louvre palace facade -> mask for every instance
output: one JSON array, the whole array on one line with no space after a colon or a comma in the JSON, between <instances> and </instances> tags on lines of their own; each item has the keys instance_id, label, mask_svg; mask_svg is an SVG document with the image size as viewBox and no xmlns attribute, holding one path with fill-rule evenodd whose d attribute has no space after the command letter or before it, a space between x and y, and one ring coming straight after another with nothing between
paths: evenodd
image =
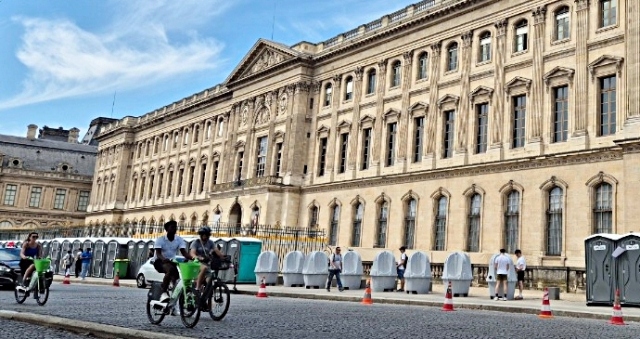
<instances>
[{"instance_id":1,"label":"louvre palace facade","mask_svg":"<svg viewBox=\"0 0 640 339\"><path fill-rule=\"evenodd\" d=\"M359 250L364 260L371 260L382 247L396 251L402 245L427 252L434 263L442 263L451 251L468 251L473 263L484 264L501 248L522 250L530 266L554 268L584 268L584 238L594 233L639 231L640 209L632 207L640 188L640 8L631 0L440 0L419 2L320 43L301 42L292 46L260 39L223 83L138 117L126 117L102 129L87 225L116 224L136 233L171 219L186 225L221 223L293 226L326 230L328 244Z\"/></svg>"}]
</instances>

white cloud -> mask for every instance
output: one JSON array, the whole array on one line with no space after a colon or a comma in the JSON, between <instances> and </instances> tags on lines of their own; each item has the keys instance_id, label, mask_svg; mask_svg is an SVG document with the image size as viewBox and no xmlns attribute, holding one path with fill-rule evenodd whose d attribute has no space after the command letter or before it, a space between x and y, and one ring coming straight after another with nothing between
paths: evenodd
<instances>
[{"instance_id":1,"label":"white cloud","mask_svg":"<svg viewBox=\"0 0 640 339\"><path fill-rule=\"evenodd\" d=\"M214 39L200 37L196 32L197 27L228 9L227 2L220 0L196 1L137 1L115 0L111 4L114 9L113 20L98 32L84 30L69 19L58 19L14 17L14 20L22 25L25 31L16 56L29 70L21 92L13 97L0 101L0 110L58 99L80 96L141 87L171 77L215 68L223 61L219 58L223 45ZM171 40L170 36L180 36L179 42Z\"/></svg>"}]
</instances>

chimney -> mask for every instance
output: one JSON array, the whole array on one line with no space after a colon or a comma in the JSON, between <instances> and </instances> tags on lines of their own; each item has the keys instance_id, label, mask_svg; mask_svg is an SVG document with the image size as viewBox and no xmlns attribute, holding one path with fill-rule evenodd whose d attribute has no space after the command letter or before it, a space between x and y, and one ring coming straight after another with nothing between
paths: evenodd
<instances>
[{"instance_id":1,"label":"chimney","mask_svg":"<svg viewBox=\"0 0 640 339\"><path fill-rule=\"evenodd\" d=\"M78 139L80 130L79 129L74 127L75 128L70 129L69 131L68 138L68 142L71 143L78 143Z\"/></svg>"},{"instance_id":2,"label":"chimney","mask_svg":"<svg viewBox=\"0 0 640 339\"><path fill-rule=\"evenodd\" d=\"M31 125L28 125L27 139L30 140L35 140L36 136L36 131L37 133L38 126L34 124L29 124Z\"/></svg>"}]
</instances>

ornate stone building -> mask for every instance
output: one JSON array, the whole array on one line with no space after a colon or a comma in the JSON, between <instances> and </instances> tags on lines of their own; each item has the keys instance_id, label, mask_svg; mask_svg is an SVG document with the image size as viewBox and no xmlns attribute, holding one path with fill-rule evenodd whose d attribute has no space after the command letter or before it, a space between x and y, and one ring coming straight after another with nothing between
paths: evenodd
<instances>
[{"instance_id":1,"label":"ornate stone building","mask_svg":"<svg viewBox=\"0 0 640 339\"><path fill-rule=\"evenodd\" d=\"M318 44L303 42L290 46L259 40L223 83L141 116L125 118L105 128L101 137L88 222L135 225L137 230L172 219L196 225L215 222L275 224L324 228L328 233L328 243L358 249L367 261L381 248L397 249L401 245L428 252L433 262L442 263L449 252L460 250L469 252L474 263L484 264L499 248L522 249L532 267L584 267L584 238L596 232L622 233L637 230L640 209L632 207L640 185L640 6L629 0L440 0L419 2Z\"/></svg>"}]
</instances>

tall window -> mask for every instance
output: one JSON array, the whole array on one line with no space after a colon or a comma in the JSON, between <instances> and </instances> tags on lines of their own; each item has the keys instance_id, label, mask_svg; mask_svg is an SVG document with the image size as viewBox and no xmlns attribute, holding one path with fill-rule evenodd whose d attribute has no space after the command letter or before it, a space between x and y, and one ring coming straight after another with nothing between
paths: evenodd
<instances>
[{"instance_id":1,"label":"tall window","mask_svg":"<svg viewBox=\"0 0 640 339\"><path fill-rule=\"evenodd\" d=\"M554 112L553 135L553 142L560 142L567 141L568 135L568 86L563 86L554 88L554 95L555 99Z\"/></svg>"},{"instance_id":2,"label":"tall window","mask_svg":"<svg viewBox=\"0 0 640 339\"><path fill-rule=\"evenodd\" d=\"M145 156L149 156L150 151L151 147L151 143L150 142L146 142L145 145Z\"/></svg>"},{"instance_id":3,"label":"tall window","mask_svg":"<svg viewBox=\"0 0 640 339\"><path fill-rule=\"evenodd\" d=\"M346 172L348 153L348 140L349 134L347 133L343 133L340 137L340 160L339 173L344 173Z\"/></svg>"},{"instance_id":4,"label":"tall window","mask_svg":"<svg viewBox=\"0 0 640 339\"><path fill-rule=\"evenodd\" d=\"M317 206L312 206L310 210L309 224L309 228L316 227L314 226L318 225L318 216L319 210Z\"/></svg>"},{"instance_id":5,"label":"tall window","mask_svg":"<svg viewBox=\"0 0 640 339\"><path fill-rule=\"evenodd\" d=\"M160 172L159 175L158 182L158 186L156 194L158 198L162 197L163 192L164 180L164 172Z\"/></svg>"},{"instance_id":6,"label":"tall window","mask_svg":"<svg viewBox=\"0 0 640 339\"><path fill-rule=\"evenodd\" d=\"M177 195L179 196L183 194L183 187L184 175L185 173L184 168L180 168L178 174L178 184Z\"/></svg>"},{"instance_id":7,"label":"tall window","mask_svg":"<svg viewBox=\"0 0 640 339\"><path fill-rule=\"evenodd\" d=\"M479 234L480 230L481 210L481 198L480 194L476 193L470 199L470 205L468 225L468 229L467 252L479 252Z\"/></svg>"},{"instance_id":8,"label":"tall window","mask_svg":"<svg viewBox=\"0 0 640 339\"><path fill-rule=\"evenodd\" d=\"M486 62L491 60L491 36L490 32L486 32L481 35L480 40L480 48L479 61L482 62Z\"/></svg>"},{"instance_id":9,"label":"tall window","mask_svg":"<svg viewBox=\"0 0 640 339\"><path fill-rule=\"evenodd\" d=\"M214 161L213 166L213 183L214 185L217 184L218 180L218 173L219 165L219 161Z\"/></svg>"},{"instance_id":10,"label":"tall window","mask_svg":"<svg viewBox=\"0 0 640 339\"><path fill-rule=\"evenodd\" d=\"M283 143L281 142L276 144L276 158L275 175L276 177L280 177L281 173L283 149Z\"/></svg>"},{"instance_id":11,"label":"tall window","mask_svg":"<svg viewBox=\"0 0 640 339\"><path fill-rule=\"evenodd\" d=\"M417 201L412 198L407 202L406 209L405 221L404 230L404 246L409 249L414 248L415 238L415 226L417 210Z\"/></svg>"},{"instance_id":12,"label":"tall window","mask_svg":"<svg viewBox=\"0 0 640 339\"><path fill-rule=\"evenodd\" d=\"M326 160L327 150L327 144L328 140L326 137L320 139L319 155L318 168L318 176L323 176L325 173Z\"/></svg>"},{"instance_id":13,"label":"tall window","mask_svg":"<svg viewBox=\"0 0 640 339\"><path fill-rule=\"evenodd\" d=\"M393 64L392 71L391 83L391 87L396 87L400 85L401 81L401 62L396 60Z\"/></svg>"},{"instance_id":14,"label":"tall window","mask_svg":"<svg viewBox=\"0 0 640 339\"><path fill-rule=\"evenodd\" d=\"M387 125L387 147L386 166L393 166L395 159L396 136L397 130L397 123L394 122Z\"/></svg>"},{"instance_id":15,"label":"tall window","mask_svg":"<svg viewBox=\"0 0 640 339\"><path fill-rule=\"evenodd\" d=\"M428 54L425 52L424 52L419 55L418 60L418 70L417 79L419 80L428 78L427 77L428 57Z\"/></svg>"},{"instance_id":16,"label":"tall window","mask_svg":"<svg viewBox=\"0 0 640 339\"><path fill-rule=\"evenodd\" d=\"M353 78L350 76L346 78L345 85L345 93L344 100L347 101L352 100L353 98Z\"/></svg>"},{"instance_id":17,"label":"tall window","mask_svg":"<svg viewBox=\"0 0 640 339\"><path fill-rule=\"evenodd\" d=\"M222 118L218 120L218 131L217 136L219 137L223 136L224 130L224 119Z\"/></svg>"},{"instance_id":18,"label":"tall window","mask_svg":"<svg viewBox=\"0 0 640 339\"><path fill-rule=\"evenodd\" d=\"M599 132L600 136L603 136L615 134L616 128L616 78L615 76L600 78L600 122L599 120L600 127Z\"/></svg>"},{"instance_id":19,"label":"tall window","mask_svg":"<svg viewBox=\"0 0 640 339\"><path fill-rule=\"evenodd\" d=\"M555 35L556 40L561 40L568 39L570 31L569 20L569 8L565 6L559 9L555 14L555 21L556 37Z\"/></svg>"},{"instance_id":20,"label":"tall window","mask_svg":"<svg viewBox=\"0 0 640 339\"><path fill-rule=\"evenodd\" d=\"M184 133L184 137L183 144L186 145L189 143L189 130L187 129L185 129Z\"/></svg>"},{"instance_id":21,"label":"tall window","mask_svg":"<svg viewBox=\"0 0 640 339\"><path fill-rule=\"evenodd\" d=\"M368 72L367 77L367 94L371 94L375 93L376 83L376 70L372 69Z\"/></svg>"},{"instance_id":22,"label":"tall window","mask_svg":"<svg viewBox=\"0 0 640 339\"><path fill-rule=\"evenodd\" d=\"M205 187L207 166L206 162L201 165L200 181L199 190L200 193L202 193L205 191Z\"/></svg>"},{"instance_id":23,"label":"tall window","mask_svg":"<svg viewBox=\"0 0 640 339\"><path fill-rule=\"evenodd\" d=\"M153 195L153 191L155 180L155 175L151 175L150 177L148 193L147 199L151 199Z\"/></svg>"},{"instance_id":24,"label":"tall window","mask_svg":"<svg viewBox=\"0 0 640 339\"><path fill-rule=\"evenodd\" d=\"M374 247L381 248L386 247L386 240L388 220L388 212L389 206L387 201L383 201L379 207L379 212L377 230L376 239L376 243Z\"/></svg>"},{"instance_id":25,"label":"tall window","mask_svg":"<svg viewBox=\"0 0 640 339\"><path fill-rule=\"evenodd\" d=\"M207 140L210 139L211 135L212 128L212 124L210 121L206 123L206 128L205 137Z\"/></svg>"},{"instance_id":26,"label":"tall window","mask_svg":"<svg viewBox=\"0 0 640 339\"><path fill-rule=\"evenodd\" d=\"M476 154L486 153L487 147L487 140L488 118L488 106L487 102L482 104L476 105L476 112L477 116L476 121Z\"/></svg>"},{"instance_id":27,"label":"tall window","mask_svg":"<svg viewBox=\"0 0 640 339\"><path fill-rule=\"evenodd\" d=\"M332 86L329 82L325 87L325 91L324 106L326 107L331 105L332 93Z\"/></svg>"},{"instance_id":28,"label":"tall window","mask_svg":"<svg viewBox=\"0 0 640 339\"><path fill-rule=\"evenodd\" d=\"M167 135L164 136L163 148L163 152L166 152L168 150L169 136Z\"/></svg>"},{"instance_id":29,"label":"tall window","mask_svg":"<svg viewBox=\"0 0 640 339\"><path fill-rule=\"evenodd\" d=\"M242 176L243 166L243 161L244 153L243 151L238 153L238 157L237 174L237 181L240 181Z\"/></svg>"},{"instance_id":30,"label":"tall window","mask_svg":"<svg viewBox=\"0 0 640 339\"><path fill-rule=\"evenodd\" d=\"M196 143L199 141L199 137L200 127L199 125L196 125L194 129L194 131L193 142Z\"/></svg>"},{"instance_id":31,"label":"tall window","mask_svg":"<svg viewBox=\"0 0 640 339\"><path fill-rule=\"evenodd\" d=\"M605 27L615 25L617 22L617 0L600 0L600 10L601 18L600 27Z\"/></svg>"},{"instance_id":32,"label":"tall window","mask_svg":"<svg viewBox=\"0 0 640 339\"><path fill-rule=\"evenodd\" d=\"M256 177L263 177L265 173L266 162L267 156L267 136L258 138L258 146L256 172Z\"/></svg>"},{"instance_id":33,"label":"tall window","mask_svg":"<svg viewBox=\"0 0 640 339\"><path fill-rule=\"evenodd\" d=\"M134 178L132 182L132 190L131 192L130 201L135 201L135 198L137 190L137 178ZM99 200L99 193L97 193L96 196L97 200Z\"/></svg>"},{"instance_id":34,"label":"tall window","mask_svg":"<svg viewBox=\"0 0 640 339\"><path fill-rule=\"evenodd\" d=\"M89 201L90 192L86 191L80 191L78 201L77 210L79 211L86 212L88 207Z\"/></svg>"},{"instance_id":35,"label":"tall window","mask_svg":"<svg viewBox=\"0 0 640 339\"><path fill-rule=\"evenodd\" d=\"M607 183L602 183L595 188L595 191L594 226L595 233L611 233L613 229L612 227L613 195L613 190L611 185Z\"/></svg>"},{"instance_id":36,"label":"tall window","mask_svg":"<svg viewBox=\"0 0 640 339\"><path fill-rule=\"evenodd\" d=\"M139 143L138 145L137 158L140 159L142 155L142 150L143 146L142 143Z\"/></svg>"},{"instance_id":37,"label":"tall window","mask_svg":"<svg viewBox=\"0 0 640 339\"><path fill-rule=\"evenodd\" d=\"M174 172L175 171L171 170L168 173L168 178L167 193L167 197L171 196L172 194L173 188Z\"/></svg>"},{"instance_id":38,"label":"tall window","mask_svg":"<svg viewBox=\"0 0 640 339\"><path fill-rule=\"evenodd\" d=\"M513 108L512 147L515 148L523 147L525 142L525 127L526 105L526 95L521 95L513 98Z\"/></svg>"},{"instance_id":39,"label":"tall window","mask_svg":"<svg viewBox=\"0 0 640 339\"><path fill-rule=\"evenodd\" d=\"M363 218L364 206L362 203L357 203L354 207L354 216L352 232L351 247L360 247L360 243L362 223Z\"/></svg>"},{"instance_id":40,"label":"tall window","mask_svg":"<svg viewBox=\"0 0 640 339\"><path fill-rule=\"evenodd\" d=\"M424 117L419 117L414 119L414 142L413 149L414 147L413 156L413 162L416 163L422 161L423 136L424 138Z\"/></svg>"},{"instance_id":41,"label":"tall window","mask_svg":"<svg viewBox=\"0 0 640 339\"><path fill-rule=\"evenodd\" d=\"M66 194L66 190L64 189L56 189L56 193L54 203L54 209L64 209Z\"/></svg>"},{"instance_id":42,"label":"tall window","mask_svg":"<svg viewBox=\"0 0 640 339\"><path fill-rule=\"evenodd\" d=\"M4 205L10 206L14 206L17 192L17 185L12 185L10 184L6 186L4 200Z\"/></svg>"},{"instance_id":43,"label":"tall window","mask_svg":"<svg viewBox=\"0 0 640 339\"><path fill-rule=\"evenodd\" d=\"M361 169L364 170L368 169L369 167L370 156L371 148L372 129L371 128L367 128L363 130L362 145L362 160Z\"/></svg>"},{"instance_id":44,"label":"tall window","mask_svg":"<svg viewBox=\"0 0 640 339\"><path fill-rule=\"evenodd\" d=\"M194 182L196 171L195 173L196 168L195 165L191 165L189 171L189 181L188 188L189 186L188 194L192 194L194 191Z\"/></svg>"},{"instance_id":45,"label":"tall window","mask_svg":"<svg viewBox=\"0 0 640 339\"><path fill-rule=\"evenodd\" d=\"M154 152L152 153L157 154L159 151L160 139L155 139L154 148Z\"/></svg>"},{"instance_id":46,"label":"tall window","mask_svg":"<svg viewBox=\"0 0 640 339\"><path fill-rule=\"evenodd\" d=\"M549 203L547 214L547 255L561 255L562 247L562 224L563 202L563 190L559 187L555 187L549 191L548 203Z\"/></svg>"},{"instance_id":47,"label":"tall window","mask_svg":"<svg viewBox=\"0 0 640 339\"><path fill-rule=\"evenodd\" d=\"M457 69L458 65L458 44L454 42L450 44L447 50L447 71L453 71Z\"/></svg>"},{"instance_id":48,"label":"tall window","mask_svg":"<svg viewBox=\"0 0 640 339\"><path fill-rule=\"evenodd\" d=\"M29 207L33 208L37 208L40 207L40 203L42 191L42 187L32 187L30 197Z\"/></svg>"},{"instance_id":49,"label":"tall window","mask_svg":"<svg viewBox=\"0 0 640 339\"><path fill-rule=\"evenodd\" d=\"M146 177L142 177L141 180L141 184L139 192L139 199L141 202L144 198L144 194L146 187ZM106 188L106 184L105 182L105 186Z\"/></svg>"},{"instance_id":50,"label":"tall window","mask_svg":"<svg viewBox=\"0 0 640 339\"><path fill-rule=\"evenodd\" d=\"M338 205L334 205L332 209L331 217L330 232L329 241L330 245L335 246L337 245L337 239L339 222L340 210L340 206Z\"/></svg>"},{"instance_id":51,"label":"tall window","mask_svg":"<svg viewBox=\"0 0 640 339\"><path fill-rule=\"evenodd\" d=\"M516 32L514 44L514 52L520 52L528 50L528 22L525 20L521 20L516 26Z\"/></svg>"},{"instance_id":52,"label":"tall window","mask_svg":"<svg viewBox=\"0 0 640 339\"><path fill-rule=\"evenodd\" d=\"M507 197L507 204L505 214L505 248L508 253L513 253L518 247L518 237L519 221L520 193L514 190L509 193Z\"/></svg>"},{"instance_id":53,"label":"tall window","mask_svg":"<svg viewBox=\"0 0 640 339\"><path fill-rule=\"evenodd\" d=\"M179 135L177 131L174 135L173 145L172 147L174 150L177 149L179 140Z\"/></svg>"},{"instance_id":54,"label":"tall window","mask_svg":"<svg viewBox=\"0 0 640 339\"><path fill-rule=\"evenodd\" d=\"M443 145L443 158L450 158L453 156L454 140L454 127L455 111L451 110L444 112L444 122Z\"/></svg>"},{"instance_id":55,"label":"tall window","mask_svg":"<svg viewBox=\"0 0 640 339\"><path fill-rule=\"evenodd\" d=\"M433 250L438 251L445 251L446 230L447 212L447 207L448 199L445 197L440 197L437 202L437 211L435 223L435 239L434 243Z\"/></svg>"}]
</instances>

